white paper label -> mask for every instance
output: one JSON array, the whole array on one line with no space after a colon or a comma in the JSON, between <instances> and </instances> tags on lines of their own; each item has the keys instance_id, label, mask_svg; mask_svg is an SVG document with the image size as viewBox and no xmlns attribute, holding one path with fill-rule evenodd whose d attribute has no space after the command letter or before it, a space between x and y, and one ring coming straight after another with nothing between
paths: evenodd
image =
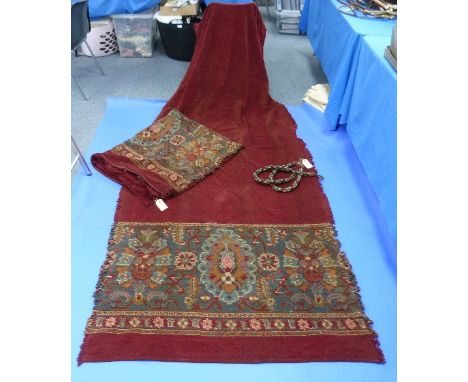
<instances>
[{"instance_id":1,"label":"white paper label","mask_svg":"<svg viewBox=\"0 0 468 382\"><path fill-rule=\"evenodd\" d=\"M160 209L159 210L163 211L167 209L168 207L162 199L159 199L155 200L155 202L156 206Z\"/></svg>"},{"instance_id":2,"label":"white paper label","mask_svg":"<svg viewBox=\"0 0 468 382\"><path fill-rule=\"evenodd\" d=\"M314 168L313 167L313 166L307 159L303 159L302 162L302 163L304 166L305 167L308 169Z\"/></svg>"},{"instance_id":3,"label":"white paper label","mask_svg":"<svg viewBox=\"0 0 468 382\"><path fill-rule=\"evenodd\" d=\"M176 27L181 29L182 27L182 25L176 25L178 26Z\"/></svg>"}]
</instances>

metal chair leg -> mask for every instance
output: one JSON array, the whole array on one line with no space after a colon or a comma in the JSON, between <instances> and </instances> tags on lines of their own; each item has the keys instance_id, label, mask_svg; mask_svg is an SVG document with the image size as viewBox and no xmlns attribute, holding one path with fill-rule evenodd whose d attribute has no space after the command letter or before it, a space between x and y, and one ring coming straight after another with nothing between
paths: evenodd
<instances>
[{"instance_id":1,"label":"metal chair leg","mask_svg":"<svg viewBox=\"0 0 468 382\"><path fill-rule=\"evenodd\" d=\"M76 79L74 77L72 73L71 76L73 80L78 88L81 94L84 99L85 100L87 101L88 99L83 91L80 86Z\"/></svg>"},{"instance_id":2,"label":"metal chair leg","mask_svg":"<svg viewBox=\"0 0 468 382\"><path fill-rule=\"evenodd\" d=\"M90 52L94 60L100 71L103 76L105 76L104 72L101 67L93 52L86 39L85 38L84 42L87 48Z\"/></svg>"},{"instance_id":3,"label":"metal chair leg","mask_svg":"<svg viewBox=\"0 0 468 382\"><path fill-rule=\"evenodd\" d=\"M72 136L71 135L71 140L74 147L78 154L74 161L72 165L72 170L77 160L79 160L81 165L85 172L87 176L91 176L93 174L92 173L86 161Z\"/></svg>"},{"instance_id":4,"label":"metal chair leg","mask_svg":"<svg viewBox=\"0 0 468 382\"><path fill-rule=\"evenodd\" d=\"M269 4L270 0L266 0L266 7L268 15L270 21L272 21L272 17L270 13L269 6Z\"/></svg>"}]
</instances>

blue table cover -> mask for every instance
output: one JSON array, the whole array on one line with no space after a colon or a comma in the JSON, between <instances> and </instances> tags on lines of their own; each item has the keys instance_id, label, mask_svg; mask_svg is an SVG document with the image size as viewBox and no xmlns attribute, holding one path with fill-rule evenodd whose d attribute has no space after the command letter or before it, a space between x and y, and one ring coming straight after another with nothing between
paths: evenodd
<instances>
[{"instance_id":1,"label":"blue table cover","mask_svg":"<svg viewBox=\"0 0 468 382\"><path fill-rule=\"evenodd\" d=\"M151 8L160 3L160 0L88 0L88 3L90 19L93 20L112 15L113 14L131 14L143 12ZM71 0L72 4L83 0Z\"/></svg>"},{"instance_id":2,"label":"blue table cover","mask_svg":"<svg viewBox=\"0 0 468 382\"><path fill-rule=\"evenodd\" d=\"M306 33L307 32L309 15L310 3L310 1L309 0L305 0L304 3L303 8L301 12L301 16L299 22L299 30L304 33Z\"/></svg>"},{"instance_id":3,"label":"blue table cover","mask_svg":"<svg viewBox=\"0 0 468 382\"><path fill-rule=\"evenodd\" d=\"M396 74L383 57L384 48L390 44L392 29L397 21L359 18L341 14L338 9L340 5L336 0L305 0L304 9L300 23L307 34L313 48L323 67L331 88L328 104L324 114L330 128L334 129L341 125L346 125L348 133L372 187L376 193L390 233L396 242Z\"/></svg>"},{"instance_id":4,"label":"blue table cover","mask_svg":"<svg viewBox=\"0 0 468 382\"><path fill-rule=\"evenodd\" d=\"M397 86L396 73L383 56L384 48L390 44L386 36L365 36L360 46L353 89L348 112L346 129L368 178L369 182L376 194L390 232L395 241L397 236L397 181L396 177L397 165L396 149L397 145Z\"/></svg>"},{"instance_id":5,"label":"blue table cover","mask_svg":"<svg viewBox=\"0 0 468 382\"><path fill-rule=\"evenodd\" d=\"M88 2L90 17L93 20L112 15L113 14L131 14L143 12L159 4L161 0L88 0ZM208 5L213 2L217 2L239 4L252 2L252 0L200 0ZM72 4L83 0L71 0Z\"/></svg>"},{"instance_id":6,"label":"blue table cover","mask_svg":"<svg viewBox=\"0 0 468 382\"><path fill-rule=\"evenodd\" d=\"M340 4L335 0L306 0L301 23L307 23L307 34L313 48L322 65L331 87L331 91L325 117L333 129L339 124L346 124L348 113L348 109L353 87L353 75L356 69L359 47L362 37L368 35L375 35L388 36L389 42L395 20L382 20L359 18L342 14L338 10Z\"/></svg>"}]
</instances>

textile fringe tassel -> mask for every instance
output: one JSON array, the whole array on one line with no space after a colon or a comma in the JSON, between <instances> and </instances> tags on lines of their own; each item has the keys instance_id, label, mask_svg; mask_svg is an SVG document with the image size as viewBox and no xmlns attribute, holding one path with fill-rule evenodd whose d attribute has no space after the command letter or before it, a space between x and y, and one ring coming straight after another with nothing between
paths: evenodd
<instances>
[{"instance_id":1,"label":"textile fringe tassel","mask_svg":"<svg viewBox=\"0 0 468 382\"><path fill-rule=\"evenodd\" d=\"M311 154L310 151L302 138L300 138L297 134L297 128L298 128L296 123L289 111L285 106L284 109L289 117L292 124L293 125L296 136L296 138L309 153L309 157L307 158L311 164L312 164L314 169L316 170L318 183L321 191L326 195L326 194L323 188L323 183L322 183L324 179L320 174ZM335 225L335 221L334 216L331 210L331 208L329 214L327 214L330 220L330 222L333 226L336 231Z\"/></svg>"},{"instance_id":2,"label":"textile fringe tassel","mask_svg":"<svg viewBox=\"0 0 468 382\"><path fill-rule=\"evenodd\" d=\"M363 314L366 314L365 309L360 291L360 287L358 286L355 274L353 270L350 262L346 254L342 251L342 247L341 243L338 239L338 233L336 229L334 222L333 225L334 237L339 247L339 250L342 255L342 258L345 263L345 265L348 269L350 274L349 284L354 288L359 301L359 306ZM380 343L377 332L373 329L373 325L374 325L373 321L368 318L369 327L372 329L376 351L377 351L382 364L385 364L386 362L384 355L381 349Z\"/></svg>"},{"instance_id":3,"label":"textile fringe tassel","mask_svg":"<svg viewBox=\"0 0 468 382\"><path fill-rule=\"evenodd\" d=\"M101 288L102 284L102 278L105 271L113 261L109 252L107 252L106 257L103 264L101 265L98 277L93 295L93 301L94 301L98 292ZM79 367L83 362L82 360L88 337L88 334L85 329L84 334L85 334L83 342L80 347L80 350L77 361ZM114 235L117 224L118 223L114 222L111 227L109 235L108 248ZM116 210L120 209L120 195L118 198Z\"/></svg>"}]
</instances>

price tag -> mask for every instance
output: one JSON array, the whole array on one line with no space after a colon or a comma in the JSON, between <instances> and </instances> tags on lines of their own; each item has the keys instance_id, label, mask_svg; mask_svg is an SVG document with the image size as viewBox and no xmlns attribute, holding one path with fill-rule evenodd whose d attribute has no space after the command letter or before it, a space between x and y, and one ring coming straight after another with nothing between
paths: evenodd
<instances>
[{"instance_id":1,"label":"price tag","mask_svg":"<svg viewBox=\"0 0 468 382\"><path fill-rule=\"evenodd\" d=\"M158 207L160 211L163 211L167 209L168 207L162 199L159 199L155 200L155 203L157 207Z\"/></svg>"},{"instance_id":2,"label":"price tag","mask_svg":"<svg viewBox=\"0 0 468 382\"><path fill-rule=\"evenodd\" d=\"M306 159L302 159L302 162L303 166L307 168L308 169L314 168L313 167L313 165Z\"/></svg>"}]
</instances>

